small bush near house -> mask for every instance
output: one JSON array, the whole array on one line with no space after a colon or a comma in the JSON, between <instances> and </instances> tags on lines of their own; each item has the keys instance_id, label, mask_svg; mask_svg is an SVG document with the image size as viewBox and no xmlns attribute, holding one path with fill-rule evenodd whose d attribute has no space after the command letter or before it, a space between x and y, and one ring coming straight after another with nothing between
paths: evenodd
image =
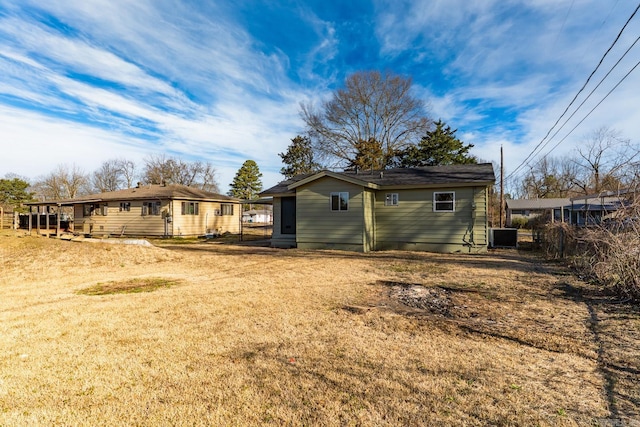
<instances>
[{"instance_id":1,"label":"small bush near house","mask_svg":"<svg viewBox=\"0 0 640 427\"><path fill-rule=\"evenodd\" d=\"M518 218L513 218L511 221L511 227L514 228L521 229L525 228L529 228L528 225L529 221L527 218L517 217Z\"/></svg>"}]
</instances>

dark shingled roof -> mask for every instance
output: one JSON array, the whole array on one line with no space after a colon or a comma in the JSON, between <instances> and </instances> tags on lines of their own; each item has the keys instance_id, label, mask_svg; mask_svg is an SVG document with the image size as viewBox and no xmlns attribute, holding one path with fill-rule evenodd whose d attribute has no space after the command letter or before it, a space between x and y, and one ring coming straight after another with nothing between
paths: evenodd
<instances>
[{"instance_id":1,"label":"dark shingled roof","mask_svg":"<svg viewBox=\"0 0 640 427\"><path fill-rule=\"evenodd\" d=\"M496 182L492 164L488 163L479 164L435 166L416 168L398 168L370 171L360 171L330 172L331 174L351 180L355 179L361 181L365 184L373 184L385 189L403 186L424 186L464 184L480 184L484 185ZM263 195L274 195L293 194L293 191L288 189L290 185L321 173L301 175L284 181L262 192Z\"/></svg>"},{"instance_id":2,"label":"dark shingled roof","mask_svg":"<svg viewBox=\"0 0 640 427\"><path fill-rule=\"evenodd\" d=\"M292 190L288 190L288 186L296 182L300 181L316 174L313 174L301 174L294 177L280 182L274 186L268 189L261 192L260 195L277 195L290 193L291 194L296 193Z\"/></svg>"},{"instance_id":3,"label":"dark shingled roof","mask_svg":"<svg viewBox=\"0 0 640 427\"><path fill-rule=\"evenodd\" d=\"M168 185L141 185L138 187L115 191L95 194L83 196L72 199L61 200L57 203L67 204L87 202L102 201L134 200L169 199L196 200L235 201L239 201L239 199L182 185L174 184Z\"/></svg>"}]
</instances>

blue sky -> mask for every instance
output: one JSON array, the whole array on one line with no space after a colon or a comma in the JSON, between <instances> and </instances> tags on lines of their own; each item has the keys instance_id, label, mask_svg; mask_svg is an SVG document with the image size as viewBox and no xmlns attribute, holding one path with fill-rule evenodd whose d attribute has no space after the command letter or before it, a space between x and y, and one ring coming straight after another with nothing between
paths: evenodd
<instances>
[{"instance_id":1,"label":"blue sky","mask_svg":"<svg viewBox=\"0 0 640 427\"><path fill-rule=\"evenodd\" d=\"M414 78L414 95L426 101L431 117L450 123L463 141L474 144L473 154L487 161L498 161L501 144L504 148L507 174L514 169L540 141L577 92L636 7L635 0L568 0L276 1L86 0L0 1L0 177L12 172L33 179L52 171L57 164L74 164L91 173L105 160L118 157L142 163L146 156L163 153L189 160L210 161L216 168L223 193L246 158L255 160L262 171L265 188L281 180L279 153L285 151L292 138L303 131L298 105L302 102L322 103L353 72L363 70L389 71ZM636 70L570 135L554 150L553 155L567 154L593 130L606 124L637 143L640 129L640 71ZM636 46L542 153L554 146L639 60L640 46ZM593 79L596 83L640 34L640 16L634 18Z\"/></svg>"}]
</instances>

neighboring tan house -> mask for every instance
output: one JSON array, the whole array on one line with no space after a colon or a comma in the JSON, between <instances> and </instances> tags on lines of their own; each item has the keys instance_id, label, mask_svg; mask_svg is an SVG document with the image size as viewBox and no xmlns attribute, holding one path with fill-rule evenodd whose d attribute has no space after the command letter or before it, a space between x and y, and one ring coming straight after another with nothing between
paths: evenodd
<instances>
[{"instance_id":1,"label":"neighboring tan house","mask_svg":"<svg viewBox=\"0 0 640 427\"><path fill-rule=\"evenodd\" d=\"M273 227L272 246L363 251L400 249L442 252L482 252L488 249L488 189L495 181L492 164L475 164L414 168L391 169L380 171L360 171L334 172L325 170L314 174L301 175L263 191L260 195L273 197Z\"/></svg>"},{"instance_id":2,"label":"neighboring tan house","mask_svg":"<svg viewBox=\"0 0 640 427\"><path fill-rule=\"evenodd\" d=\"M563 222L569 222L569 215L571 203L570 198L540 198L538 199L509 199L505 201L506 207L506 226L511 227L514 219L518 219L522 218L528 221L542 216L547 215L550 222L554 221Z\"/></svg>"},{"instance_id":3,"label":"neighboring tan house","mask_svg":"<svg viewBox=\"0 0 640 427\"><path fill-rule=\"evenodd\" d=\"M240 217L241 205L240 200L226 196L182 185L140 185L133 188L84 196L73 199L50 202L30 203L30 205L44 205L73 206L75 232L91 235L138 236L162 236L166 237L215 235L227 232L240 233Z\"/></svg>"}]
</instances>

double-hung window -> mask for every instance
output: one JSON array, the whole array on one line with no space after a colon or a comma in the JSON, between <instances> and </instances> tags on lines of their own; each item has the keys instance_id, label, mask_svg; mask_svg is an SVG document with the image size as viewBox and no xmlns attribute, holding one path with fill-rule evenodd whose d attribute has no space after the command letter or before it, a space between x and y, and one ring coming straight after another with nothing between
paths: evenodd
<instances>
[{"instance_id":1,"label":"double-hung window","mask_svg":"<svg viewBox=\"0 0 640 427\"><path fill-rule=\"evenodd\" d=\"M94 216L98 216L107 215L107 211L108 207L106 204L101 207L101 205L97 204L86 204L84 205L83 206L83 216L85 217Z\"/></svg>"},{"instance_id":2,"label":"double-hung window","mask_svg":"<svg viewBox=\"0 0 640 427\"><path fill-rule=\"evenodd\" d=\"M434 212L455 212L455 192L433 192L433 208Z\"/></svg>"},{"instance_id":3,"label":"double-hung window","mask_svg":"<svg viewBox=\"0 0 640 427\"><path fill-rule=\"evenodd\" d=\"M385 200L385 206L398 206L399 204L399 198L398 193L386 193Z\"/></svg>"},{"instance_id":4,"label":"double-hung window","mask_svg":"<svg viewBox=\"0 0 640 427\"><path fill-rule=\"evenodd\" d=\"M142 210L142 214L143 216L152 215L160 215L160 205L161 205L159 201L155 201L151 202L143 202Z\"/></svg>"},{"instance_id":5,"label":"double-hung window","mask_svg":"<svg viewBox=\"0 0 640 427\"><path fill-rule=\"evenodd\" d=\"M228 215L231 216L234 214L233 211L233 204L221 204L221 215L226 216Z\"/></svg>"},{"instance_id":6,"label":"double-hung window","mask_svg":"<svg viewBox=\"0 0 640 427\"><path fill-rule=\"evenodd\" d=\"M330 194L331 210L334 211L347 211L349 203L349 192L333 192Z\"/></svg>"},{"instance_id":7,"label":"double-hung window","mask_svg":"<svg viewBox=\"0 0 640 427\"><path fill-rule=\"evenodd\" d=\"M181 214L184 215L199 215L199 203L197 202L182 202L181 207Z\"/></svg>"}]
</instances>

